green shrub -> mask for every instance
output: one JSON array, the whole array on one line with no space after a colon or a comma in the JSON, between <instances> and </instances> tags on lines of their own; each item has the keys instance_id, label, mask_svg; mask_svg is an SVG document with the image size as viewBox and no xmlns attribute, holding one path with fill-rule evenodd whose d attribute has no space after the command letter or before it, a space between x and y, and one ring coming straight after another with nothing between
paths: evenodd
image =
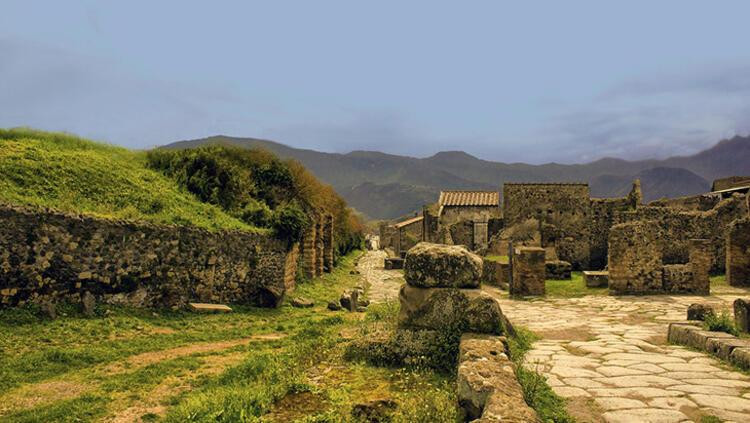
<instances>
[{"instance_id":1,"label":"green shrub","mask_svg":"<svg viewBox=\"0 0 750 423\"><path fill-rule=\"evenodd\" d=\"M712 331L716 331L728 333L738 337L739 332L735 326L733 321L728 312L724 311L717 315L712 313L707 314L705 318L704 325L707 330Z\"/></svg>"},{"instance_id":2,"label":"green shrub","mask_svg":"<svg viewBox=\"0 0 750 423\"><path fill-rule=\"evenodd\" d=\"M310 220L306 213L295 203L290 203L279 207L274 211L271 222L274 232L278 238L293 241L300 241L304 232L310 224Z\"/></svg>"},{"instance_id":3,"label":"green shrub","mask_svg":"<svg viewBox=\"0 0 750 423\"><path fill-rule=\"evenodd\" d=\"M272 216L272 210L262 201L254 199L250 199L241 210L239 217L241 220L249 224L260 227L268 227Z\"/></svg>"}]
</instances>

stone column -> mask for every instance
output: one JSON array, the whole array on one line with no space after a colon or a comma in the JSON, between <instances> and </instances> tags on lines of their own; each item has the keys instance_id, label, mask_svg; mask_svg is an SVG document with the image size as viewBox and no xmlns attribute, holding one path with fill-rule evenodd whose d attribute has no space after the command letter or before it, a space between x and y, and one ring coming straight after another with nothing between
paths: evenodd
<instances>
[{"instance_id":1,"label":"stone column","mask_svg":"<svg viewBox=\"0 0 750 423\"><path fill-rule=\"evenodd\" d=\"M306 229L301 243L302 249L301 256L302 254L302 269L304 276L310 279L315 278L316 260L316 251L315 247L316 243L316 237L315 224L313 223Z\"/></svg>"},{"instance_id":2,"label":"stone column","mask_svg":"<svg viewBox=\"0 0 750 423\"><path fill-rule=\"evenodd\" d=\"M697 294L708 295L710 291L709 271L712 263L711 244L710 240L704 239L690 239L689 262L693 281L692 292Z\"/></svg>"},{"instance_id":3,"label":"stone column","mask_svg":"<svg viewBox=\"0 0 750 423\"><path fill-rule=\"evenodd\" d=\"M315 248L315 275L320 277L323 273L324 269L324 241L323 224L319 219L315 224L316 237Z\"/></svg>"},{"instance_id":4,"label":"stone column","mask_svg":"<svg viewBox=\"0 0 750 423\"><path fill-rule=\"evenodd\" d=\"M510 294L519 296L538 295L544 295L546 291L545 288L545 250L539 247L520 247L515 249L512 259L512 283L509 288Z\"/></svg>"},{"instance_id":5,"label":"stone column","mask_svg":"<svg viewBox=\"0 0 750 423\"><path fill-rule=\"evenodd\" d=\"M731 223L727 232L726 251L726 278L729 285L736 286L750 286L750 218L738 219Z\"/></svg>"},{"instance_id":6,"label":"stone column","mask_svg":"<svg viewBox=\"0 0 750 423\"><path fill-rule=\"evenodd\" d=\"M323 233L323 241L324 245L323 258L324 272L331 272L334 266L334 232L333 215L329 214L324 216Z\"/></svg>"}]
</instances>

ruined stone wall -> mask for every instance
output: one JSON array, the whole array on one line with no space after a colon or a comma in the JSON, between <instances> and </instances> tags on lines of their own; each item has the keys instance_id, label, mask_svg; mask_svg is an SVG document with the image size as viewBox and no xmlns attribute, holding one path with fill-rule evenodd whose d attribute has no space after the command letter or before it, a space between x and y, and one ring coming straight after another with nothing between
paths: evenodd
<instances>
[{"instance_id":1,"label":"ruined stone wall","mask_svg":"<svg viewBox=\"0 0 750 423\"><path fill-rule=\"evenodd\" d=\"M334 256L333 219L332 215L312 215L312 222L305 231L301 243L301 262L303 274L310 279L321 276L325 272L330 272L333 267Z\"/></svg>"},{"instance_id":2,"label":"ruined stone wall","mask_svg":"<svg viewBox=\"0 0 750 423\"><path fill-rule=\"evenodd\" d=\"M334 222L333 217L331 214L324 216L323 229L323 242L324 246L323 257L324 272L331 272L334 266Z\"/></svg>"},{"instance_id":3,"label":"ruined stone wall","mask_svg":"<svg viewBox=\"0 0 750 423\"><path fill-rule=\"evenodd\" d=\"M657 221L634 221L613 226L610 230L608 267L609 271L609 289L614 294L638 294L661 293L663 289L662 281L663 263L662 249L658 242L661 236L661 227Z\"/></svg>"},{"instance_id":4,"label":"ruined stone wall","mask_svg":"<svg viewBox=\"0 0 750 423\"><path fill-rule=\"evenodd\" d=\"M655 207L668 207L676 210L685 211L707 211L713 209L721 201L721 197L717 195L695 195L697 196L692 196L669 199L662 199L653 201L647 204L648 206Z\"/></svg>"},{"instance_id":5,"label":"ruined stone wall","mask_svg":"<svg viewBox=\"0 0 750 423\"><path fill-rule=\"evenodd\" d=\"M54 211L2 205L0 209L0 306L14 306L32 302L65 300L76 301L87 291L102 301L139 306L180 306L189 301L254 304L266 306L276 306L285 293L294 287L298 249L268 235L239 231L210 232L199 228L114 220L60 213Z\"/></svg>"},{"instance_id":6,"label":"ruined stone wall","mask_svg":"<svg viewBox=\"0 0 750 423\"><path fill-rule=\"evenodd\" d=\"M525 296L532 295L545 295L545 281L546 277L545 260L545 250L538 247L518 247L513 250L511 259L511 269L512 275L509 287L509 291L511 295Z\"/></svg>"},{"instance_id":7,"label":"ruined stone wall","mask_svg":"<svg viewBox=\"0 0 750 423\"><path fill-rule=\"evenodd\" d=\"M570 262L576 268L588 268L590 253L589 249L591 204L589 196L589 188L587 184L525 183L506 183L503 187L503 216L506 228L523 222L529 219L539 219L545 224L553 225L556 229L553 241L560 259Z\"/></svg>"},{"instance_id":8,"label":"ruined stone wall","mask_svg":"<svg viewBox=\"0 0 750 423\"><path fill-rule=\"evenodd\" d=\"M392 248L392 241L393 233L395 232L395 228L384 221L379 227L380 247L383 249L388 248Z\"/></svg>"},{"instance_id":9,"label":"ruined stone wall","mask_svg":"<svg viewBox=\"0 0 750 423\"><path fill-rule=\"evenodd\" d=\"M423 217L422 224L423 230L422 241L433 243L438 243L439 231L439 218L433 206L423 206Z\"/></svg>"},{"instance_id":10,"label":"ruined stone wall","mask_svg":"<svg viewBox=\"0 0 750 423\"><path fill-rule=\"evenodd\" d=\"M502 209L498 206L444 206L440 215L440 225L443 226L448 227L459 222L468 221L472 222L479 219L485 221L491 218L500 218L502 215Z\"/></svg>"},{"instance_id":11,"label":"ruined stone wall","mask_svg":"<svg viewBox=\"0 0 750 423\"><path fill-rule=\"evenodd\" d=\"M394 243L394 250L397 255L407 251L418 243L422 241L422 232L423 228L422 221L419 221L406 225L396 230L396 238L398 241Z\"/></svg>"},{"instance_id":12,"label":"ruined stone wall","mask_svg":"<svg viewBox=\"0 0 750 423\"><path fill-rule=\"evenodd\" d=\"M731 177L723 178L714 180L712 186L712 191L718 191L737 187L750 185L750 176L733 176Z\"/></svg>"},{"instance_id":13,"label":"ruined stone wall","mask_svg":"<svg viewBox=\"0 0 750 423\"><path fill-rule=\"evenodd\" d=\"M631 202L626 198L601 199L591 198L591 205L590 242L590 256L589 267L592 269L602 269L607 265L608 255L608 249L609 231L614 222L616 212L631 210L632 208Z\"/></svg>"},{"instance_id":14,"label":"ruined stone wall","mask_svg":"<svg viewBox=\"0 0 750 423\"><path fill-rule=\"evenodd\" d=\"M731 224L727 234L726 259L726 274L727 282L733 286L750 286L750 218L745 218L736 220Z\"/></svg>"},{"instance_id":15,"label":"ruined stone wall","mask_svg":"<svg viewBox=\"0 0 750 423\"><path fill-rule=\"evenodd\" d=\"M689 239L710 239L712 260L711 271L715 273L725 272L726 232L731 222L748 214L748 207L746 199L741 195L737 194L730 198L723 200L714 208L706 212L694 211L687 212L664 207L643 206L631 211L621 212L615 212L614 224L642 220L647 220L656 222L662 234L661 238L656 241L662 250L665 264L683 264L689 261Z\"/></svg>"},{"instance_id":16,"label":"ruined stone wall","mask_svg":"<svg viewBox=\"0 0 750 423\"><path fill-rule=\"evenodd\" d=\"M658 221L638 220L613 226L610 231L608 268L610 292L615 295L630 294L694 294L705 295L709 294L709 270L711 263L711 241L704 239L693 239L688 241L688 249L689 263L665 264L664 259L662 241L665 231Z\"/></svg>"}]
</instances>

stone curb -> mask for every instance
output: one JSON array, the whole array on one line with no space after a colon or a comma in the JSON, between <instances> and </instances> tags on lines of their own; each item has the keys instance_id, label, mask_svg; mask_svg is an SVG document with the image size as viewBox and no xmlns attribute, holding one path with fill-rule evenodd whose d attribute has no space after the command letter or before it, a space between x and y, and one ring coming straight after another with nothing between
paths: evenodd
<instances>
[{"instance_id":1,"label":"stone curb","mask_svg":"<svg viewBox=\"0 0 750 423\"><path fill-rule=\"evenodd\" d=\"M674 344L687 346L710 354L722 360L727 361L745 370L750 370L750 340L746 340L738 338L730 334L703 330L701 326L694 322L675 322L669 324L668 335L668 341Z\"/></svg>"}]
</instances>

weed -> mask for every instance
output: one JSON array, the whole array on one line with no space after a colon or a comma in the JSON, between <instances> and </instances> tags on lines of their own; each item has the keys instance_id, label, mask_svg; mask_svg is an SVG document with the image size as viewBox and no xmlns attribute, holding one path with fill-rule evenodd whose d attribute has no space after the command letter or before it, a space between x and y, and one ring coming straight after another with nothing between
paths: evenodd
<instances>
[{"instance_id":1,"label":"weed","mask_svg":"<svg viewBox=\"0 0 750 423\"><path fill-rule=\"evenodd\" d=\"M739 336L739 332L735 326L734 322L730 316L727 311L723 311L717 315L711 313L706 315L705 318L704 325L707 330L712 331L724 332L735 336Z\"/></svg>"}]
</instances>

